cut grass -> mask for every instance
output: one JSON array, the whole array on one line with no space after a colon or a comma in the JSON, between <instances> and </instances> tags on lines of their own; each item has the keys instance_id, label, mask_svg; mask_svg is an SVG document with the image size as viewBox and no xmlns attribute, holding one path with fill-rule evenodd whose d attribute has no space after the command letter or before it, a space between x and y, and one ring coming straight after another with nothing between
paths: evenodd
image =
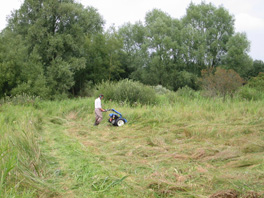
<instances>
[{"instance_id":1,"label":"cut grass","mask_svg":"<svg viewBox=\"0 0 264 198\"><path fill-rule=\"evenodd\" d=\"M181 97L173 99L175 103L171 104L163 97L163 103L155 106L136 106L132 108L125 104L103 101L104 108L114 108L123 114L129 123L121 127L114 127L107 122L107 112L104 116L103 122L97 127L93 126L94 119L93 104L94 100L90 98L48 102L40 102L34 105L33 113L28 117L34 116L34 127L43 132L37 135L41 153L47 156L46 169L48 174L44 174L52 181L59 197L210 197L215 197L221 193L237 193L240 198L249 194L263 196L264 170L264 137L263 133L264 119L263 101L228 101L203 99L199 98L190 99ZM11 113L8 117L1 120L8 123L16 122ZM13 127L9 123L6 127ZM11 107L15 109L20 107Z\"/></svg>"},{"instance_id":2,"label":"cut grass","mask_svg":"<svg viewBox=\"0 0 264 198\"><path fill-rule=\"evenodd\" d=\"M207 103L196 101L189 101L189 105L168 105L165 112L163 107L153 107L145 106L136 108L120 107L118 111L123 112L129 121L127 125L119 128L111 126L105 121L96 128L92 127L93 114L81 115L75 114L74 119L70 119L74 113L69 112L66 133L69 137L76 139L89 149L92 155L99 157L99 162L102 167L107 167L108 171L113 174L129 175L126 182L125 194L129 197L195 197L205 197L217 191L228 189L235 189L242 194L251 191L262 192L263 178L256 183L253 178L260 178L263 171L263 160L262 156L263 134L260 132L263 122L250 126L263 110L253 110L258 104L252 103L243 110L243 105L235 103L223 103L217 105L217 112L213 103ZM107 103L110 107L118 105L113 103ZM257 167L258 171L250 171L253 167ZM253 142L259 146L254 147L250 142Z\"/></svg>"}]
</instances>

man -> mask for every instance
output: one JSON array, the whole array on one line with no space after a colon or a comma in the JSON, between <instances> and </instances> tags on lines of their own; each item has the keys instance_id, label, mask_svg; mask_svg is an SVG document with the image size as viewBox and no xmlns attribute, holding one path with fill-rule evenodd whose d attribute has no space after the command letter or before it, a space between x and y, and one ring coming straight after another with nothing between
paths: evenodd
<instances>
[{"instance_id":1,"label":"man","mask_svg":"<svg viewBox=\"0 0 264 198\"><path fill-rule=\"evenodd\" d=\"M94 125L95 126L100 125L98 124L102 121L103 115L102 117L102 112L106 111L102 108L101 101L103 99L104 95L102 94L98 95L100 96L95 100L95 115L96 119Z\"/></svg>"}]
</instances>

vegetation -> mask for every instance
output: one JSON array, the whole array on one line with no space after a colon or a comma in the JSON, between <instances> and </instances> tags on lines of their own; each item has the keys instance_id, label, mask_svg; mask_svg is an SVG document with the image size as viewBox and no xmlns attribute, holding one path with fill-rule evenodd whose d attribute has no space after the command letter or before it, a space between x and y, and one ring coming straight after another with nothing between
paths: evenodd
<instances>
[{"instance_id":1,"label":"vegetation","mask_svg":"<svg viewBox=\"0 0 264 198\"><path fill-rule=\"evenodd\" d=\"M237 91L239 87L241 87L243 83L243 79L233 70L228 70L222 69L218 66L214 72L213 68L207 70L203 70L202 72L202 76L201 81L203 89L207 91L207 93L211 96L215 96L220 95L225 97L227 95L233 96L236 90Z\"/></svg>"},{"instance_id":2,"label":"vegetation","mask_svg":"<svg viewBox=\"0 0 264 198\"><path fill-rule=\"evenodd\" d=\"M206 98L188 88L185 88L176 93L170 92L156 96L160 101L154 106L140 104L132 107L126 103L111 101L106 96L103 102L104 108L116 108L128 120L127 124L121 127L115 127L107 122L107 112L104 116L103 122L97 127L93 127L94 115L93 109L94 98L88 98L57 101L25 100L13 103L12 99L6 100L0 107L0 130L5 132L0 134L1 155L0 166L0 188L2 197L170 197L214 197L228 193L232 193L238 197L260 197L264 195L263 188L264 153L263 124L263 99L253 101L241 100L237 98L223 100Z\"/></svg>"},{"instance_id":3,"label":"vegetation","mask_svg":"<svg viewBox=\"0 0 264 198\"><path fill-rule=\"evenodd\" d=\"M20 104L16 105L6 103L0 107L0 132L0 188L0 193L1 197L21 197L26 198L42 196L47 197L52 196L56 194L56 184L54 185L50 179L52 175L49 171L46 166L48 158L43 153L41 150L41 139L43 123L43 118L41 114L42 112L33 111L31 106L25 106Z\"/></svg>"},{"instance_id":4,"label":"vegetation","mask_svg":"<svg viewBox=\"0 0 264 198\"><path fill-rule=\"evenodd\" d=\"M101 94L99 93L104 93L104 96L114 101L127 103L131 105L142 104L155 104L156 100L157 100L154 89L148 86L146 86L141 83L130 80L123 80L116 83L112 83L108 81L100 84L96 87L95 96L99 96Z\"/></svg>"},{"instance_id":5,"label":"vegetation","mask_svg":"<svg viewBox=\"0 0 264 198\"><path fill-rule=\"evenodd\" d=\"M258 73L260 74L256 77L250 79L247 85L241 88L238 93L241 98L249 100L258 100L263 98L264 80L264 74L262 73Z\"/></svg>"},{"instance_id":6,"label":"vegetation","mask_svg":"<svg viewBox=\"0 0 264 198\"><path fill-rule=\"evenodd\" d=\"M30 0L25 0L20 8L12 13L8 20L8 25L0 34L0 97L24 94L38 96L44 99L61 99L73 96L92 95L87 91L87 87L93 86L104 81L117 81L125 79L130 79L153 86L161 86L174 91L186 86L196 90L200 89L199 79L203 70L220 66L227 70L233 70L246 80L257 76L259 72L264 72L264 63L259 60L253 60L248 54L250 47L250 43L244 33L234 32L234 18L223 6L217 7L210 3L190 4L186 10L186 15L179 19L173 18L161 10L155 9L146 13L145 21L132 24L128 23L119 28L111 27L107 30L103 29L104 22L96 8L84 6L74 0L63 0L59 1L49 0L38 1Z\"/></svg>"},{"instance_id":7,"label":"vegetation","mask_svg":"<svg viewBox=\"0 0 264 198\"><path fill-rule=\"evenodd\" d=\"M125 24L118 29L112 27L107 30L103 29L104 21L96 9L92 7L85 7L73 0L44 0L40 1L25 0L20 9L13 12L8 21L8 25L0 34L0 197L30 198L36 197L202 197L218 198L222 197L257 198L264 197L263 185L264 160L263 113L264 99L264 62L259 60L253 60L248 54L251 45L245 34L234 31L234 19L224 7L216 7L210 3L190 4L183 19L175 19L157 8L147 13L144 21L133 24ZM107 122L107 115L98 127L93 126L94 118L94 99L100 94L104 94L103 108L114 108L121 112L128 121L123 127L115 127Z\"/></svg>"}]
</instances>

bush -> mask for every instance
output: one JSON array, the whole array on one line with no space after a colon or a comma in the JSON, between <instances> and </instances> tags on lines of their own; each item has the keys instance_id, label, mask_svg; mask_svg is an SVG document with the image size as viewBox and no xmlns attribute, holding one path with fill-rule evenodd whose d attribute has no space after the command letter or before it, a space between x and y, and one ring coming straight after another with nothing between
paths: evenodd
<instances>
[{"instance_id":1,"label":"bush","mask_svg":"<svg viewBox=\"0 0 264 198\"><path fill-rule=\"evenodd\" d=\"M171 92L170 90L166 88L161 85L156 85L158 86L153 87L156 93L160 95L163 95L168 93Z\"/></svg>"},{"instance_id":2,"label":"bush","mask_svg":"<svg viewBox=\"0 0 264 198\"><path fill-rule=\"evenodd\" d=\"M202 87L207 93L207 95L214 96L215 96L219 95L224 97L229 94L229 95L233 96L233 95L238 88L241 87L244 81L243 80L239 75L238 73L231 69L230 70L226 70L219 67L215 69L213 68L205 70L202 70L202 77L201 81Z\"/></svg>"},{"instance_id":3,"label":"bush","mask_svg":"<svg viewBox=\"0 0 264 198\"><path fill-rule=\"evenodd\" d=\"M175 81L174 79L174 90L178 90L176 89L181 88L187 86L193 89L197 90L199 87L198 83L198 79L197 75L190 72L184 71L180 71L179 73L178 71L174 77Z\"/></svg>"},{"instance_id":4,"label":"bush","mask_svg":"<svg viewBox=\"0 0 264 198\"><path fill-rule=\"evenodd\" d=\"M194 90L191 88L187 86L184 87L179 89L178 89L176 93L178 97L179 96L191 98L194 98L198 96L199 96L199 92Z\"/></svg>"},{"instance_id":5,"label":"bush","mask_svg":"<svg viewBox=\"0 0 264 198\"><path fill-rule=\"evenodd\" d=\"M86 96L89 97L93 96L93 90L94 92L93 87L93 82L91 81L88 81L84 82L84 84L83 89L81 89L79 95L82 97Z\"/></svg>"},{"instance_id":6,"label":"bush","mask_svg":"<svg viewBox=\"0 0 264 198\"><path fill-rule=\"evenodd\" d=\"M238 92L238 97L243 99L250 100L257 100L261 98L261 96L257 90L253 88L247 87L249 86L245 86L241 88Z\"/></svg>"},{"instance_id":7,"label":"bush","mask_svg":"<svg viewBox=\"0 0 264 198\"><path fill-rule=\"evenodd\" d=\"M107 81L100 84L96 86L95 96L97 97L99 94L103 94L104 98L115 101L120 102L126 102L131 105L137 103L137 102L141 104L154 104L156 101L156 96L155 91L154 89L139 82L131 80L126 79L115 83L117 82L111 82Z\"/></svg>"},{"instance_id":8,"label":"bush","mask_svg":"<svg viewBox=\"0 0 264 198\"><path fill-rule=\"evenodd\" d=\"M116 82L104 81L102 83L98 84L95 86L95 90L93 92L94 96L97 97L101 94L103 94L105 99L108 100L112 100L115 93L115 91L116 87L115 89L117 83Z\"/></svg>"},{"instance_id":9,"label":"bush","mask_svg":"<svg viewBox=\"0 0 264 198\"><path fill-rule=\"evenodd\" d=\"M259 73L259 75L257 77L251 78L248 82L247 86L251 88L253 88L260 92L264 92L264 73Z\"/></svg>"},{"instance_id":10,"label":"bush","mask_svg":"<svg viewBox=\"0 0 264 198\"><path fill-rule=\"evenodd\" d=\"M250 100L256 100L263 99L264 97L264 73L260 73L257 77L251 78L246 85L241 88L238 93L238 96L243 99Z\"/></svg>"}]
</instances>

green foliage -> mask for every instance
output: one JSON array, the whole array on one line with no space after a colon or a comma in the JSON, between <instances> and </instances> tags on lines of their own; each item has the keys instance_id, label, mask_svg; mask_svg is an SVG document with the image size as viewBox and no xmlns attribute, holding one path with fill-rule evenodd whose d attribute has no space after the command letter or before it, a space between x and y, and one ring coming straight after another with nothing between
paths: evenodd
<instances>
[{"instance_id":1,"label":"green foliage","mask_svg":"<svg viewBox=\"0 0 264 198\"><path fill-rule=\"evenodd\" d=\"M154 104L156 100L156 96L155 91L153 88L142 84L142 83L126 79L115 83L107 81L100 84L96 86L95 97L99 96L99 94L103 94L105 99L107 100L111 100L121 102L125 102L131 105L138 103L143 104Z\"/></svg>"},{"instance_id":2,"label":"green foliage","mask_svg":"<svg viewBox=\"0 0 264 198\"><path fill-rule=\"evenodd\" d=\"M126 73L122 74L122 77L127 78L129 77L136 80L139 80L139 75L134 73L137 69L138 70L140 65L144 65L145 60L146 62L147 56L146 49L144 45L146 32L144 27L142 23L138 22L133 25L130 23L128 23L124 25L119 28L118 33L122 39L123 45L122 49L123 53L121 53L120 61L126 72Z\"/></svg>"},{"instance_id":3,"label":"green foliage","mask_svg":"<svg viewBox=\"0 0 264 198\"><path fill-rule=\"evenodd\" d=\"M187 43L186 49L184 55L185 59L189 62L194 64L195 67L202 66L210 67L219 65L221 61L222 56L226 53L226 45L229 39L234 33L234 19L225 8L221 6L217 8L211 3L208 4L204 2L196 5L192 2L187 9L187 14L183 18L183 23L188 29L186 33L187 37L186 38L184 34L183 43Z\"/></svg>"},{"instance_id":4,"label":"green foliage","mask_svg":"<svg viewBox=\"0 0 264 198\"><path fill-rule=\"evenodd\" d=\"M247 85L248 86L251 88L253 88L260 92L264 92L264 73L258 73L260 74L256 77L251 78L248 82Z\"/></svg>"},{"instance_id":5,"label":"green foliage","mask_svg":"<svg viewBox=\"0 0 264 198\"><path fill-rule=\"evenodd\" d=\"M121 66L122 66L120 62L120 57L121 49L123 45L122 41L120 37L117 33L114 27L111 27L105 35L106 38L105 49L107 53L107 57L106 58L107 62L107 66L108 70L107 69L108 76L108 80L115 80L115 79L119 80L120 76L119 75L123 73L124 73L124 71Z\"/></svg>"},{"instance_id":6,"label":"green foliage","mask_svg":"<svg viewBox=\"0 0 264 198\"><path fill-rule=\"evenodd\" d=\"M173 79L174 89L176 89L188 86L189 87L196 90L198 89L198 76L195 74L190 72L184 71L179 72L175 73L175 75Z\"/></svg>"},{"instance_id":7,"label":"green foliage","mask_svg":"<svg viewBox=\"0 0 264 198\"><path fill-rule=\"evenodd\" d=\"M262 94L260 93L255 89L253 89L247 86L242 87L239 91L238 94L239 97L247 100L257 100L262 98Z\"/></svg>"},{"instance_id":8,"label":"green foliage","mask_svg":"<svg viewBox=\"0 0 264 198\"><path fill-rule=\"evenodd\" d=\"M264 98L264 73L260 73L257 77L254 77L249 80L247 84L240 89L238 93L238 96L244 99L251 100L259 100Z\"/></svg>"},{"instance_id":9,"label":"green foliage","mask_svg":"<svg viewBox=\"0 0 264 198\"><path fill-rule=\"evenodd\" d=\"M184 87L179 89L178 89L176 93L177 95L178 96L185 97L189 99L194 98L196 98L200 96L200 93L199 92L194 90L187 86Z\"/></svg>"},{"instance_id":10,"label":"green foliage","mask_svg":"<svg viewBox=\"0 0 264 198\"><path fill-rule=\"evenodd\" d=\"M153 87L156 93L160 95L163 95L169 93L170 92L172 92L161 85L156 85L158 86Z\"/></svg>"},{"instance_id":11,"label":"green foliage","mask_svg":"<svg viewBox=\"0 0 264 198\"><path fill-rule=\"evenodd\" d=\"M187 86L196 90L200 88L197 80L203 69L222 65L227 69L233 69L241 76L247 79L262 71L262 62L255 62L252 67L252 60L248 54L250 45L245 33L234 33L234 17L222 6L217 7L210 3L202 2L198 4L190 3L186 11L186 15L180 19L176 19L159 9L154 9L146 13L144 23L139 21L134 24L128 23L116 30L114 25L104 32L103 27L104 21L95 8L91 7L85 7L73 0L63 0L59 1L49 0L39 1L25 0L19 10L14 11L8 20L8 26L0 35L0 67L1 71L0 76L0 97L25 93L47 99L54 99L87 94L87 85L91 82L93 86L105 80L116 81L129 78L151 86L161 85L167 89L176 91L180 88Z\"/></svg>"},{"instance_id":12,"label":"green foliage","mask_svg":"<svg viewBox=\"0 0 264 198\"><path fill-rule=\"evenodd\" d=\"M86 36L84 48L85 53L84 55L86 62L86 67L75 73L75 81L74 90L77 94L82 93L86 87L87 82L93 82L95 85L103 80L119 80L124 72L123 66L120 62L121 53L121 49L123 45L122 40L116 31L114 27L113 27L106 32L101 34L99 34Z\"/></svg>"},{"instance_id":13,"label":"green foliage","mask_svg":"<svg viewBox=\"0 0 264 198\"><path fill-rule=\"evenodd\" d=\"M253 62L252 58L248 55L248 53L250 49L250 43L247 39L246 34L242 33L237 33L232 37L230 38L226 46L227 50L227 54L225 55L223 59L224 67L226 69L232 69L239 74L242 78L247 78L249 73L253 66Z\"/></svg>"},{"instance_id":14,"label":"green foliage","mask_svg":"<svg viewBox=\"0 0 264 198\"><path fill-rule=\"evenodd\" d=\"M253 64L253 68L252 69L249 73L250 73L250 76L254 77L258 75L260 72L264 73L264 62L261 60L254 60Z\"/></svg>"},{"instance_id":15,"label":"green foliage","mask_svg":"<svg viewBox=\"0 0 264 198\"><path fill-rule=\"evenodd\" d=\"M74 87L76 80L77 72L86 67L85 50L85 40L87 35L93 35L102 32L103 21L101 17L94 8L90 7L85 8L80 4L68 0L56 1L51 0L39 1L25 0L20 9L15 11L9 19L8 26L1 36L1 44L3 41L4 47L0 51L3 57L2 59L0 54L0 68L8 74L5 78L1 79L0 86L0 97L4 94L20 94L25 93L37 95L43 98L56 98L60 95L67 95L70 90L74 93Z\"/></svg>"},{"instance_id":16,"label":"green foliage","mask_svg":"<svg viewBox=\"0 0 264 198\"><path fill-rule=\"evenodd\" d=\"M155 9L147 13L145 19L145 26L134 26L128 25L123 27L120 31L123 37L125 43L124 50L129 61L136 61L136 65L129 63L129 65L133 65L133 71L130 76L131 78L153 86L161 85L169 89L176 90L187 85L194 89L198 89L197 78L200 74L202 69L220 64L224 55L227 53L227 43L234 33L234 20L227 10L222 7L216 7L212 4L207 4L203 2L197 5L191 3L187 9L187 14L180 20L174 19L166 13L162 12L161 10ZM139 56L143 62L136 60ZM141 29L137 33L135 29ZM142 34L137 34L139 32Z\"/></svg>"},{"instance_id":17,"label":"green foliage","mask_svg":"<svg viewBox=\"0 0 264 198\"><path fill-rule=\"evenodd\" d=\"M219 67L218 66L214 72L213 68L207 70L203 70L202 72L202 76L201 80L202 88L207 91L207 93L211 96L215 96L219 94L224 97L228 94L232 96L237 89L242 86L243 82L243 80L235 71L231 70L226 70Z\"/></svg>"},{"instance_id":18,"label":"green foliage","mask_svg":"<svg viewBox=\"0 0 264 198\"><path fill-rule=\"evenodd\" d=\"M15 87L16 87L19 82L19 77L25 65L26 59L25 55L26 51L26 47L22 45L22 37L11 32L7 30L0 34L0 89L0 96L1 98L4 94L9 95L11 90Z\"/></svg>"}]
</instances>

